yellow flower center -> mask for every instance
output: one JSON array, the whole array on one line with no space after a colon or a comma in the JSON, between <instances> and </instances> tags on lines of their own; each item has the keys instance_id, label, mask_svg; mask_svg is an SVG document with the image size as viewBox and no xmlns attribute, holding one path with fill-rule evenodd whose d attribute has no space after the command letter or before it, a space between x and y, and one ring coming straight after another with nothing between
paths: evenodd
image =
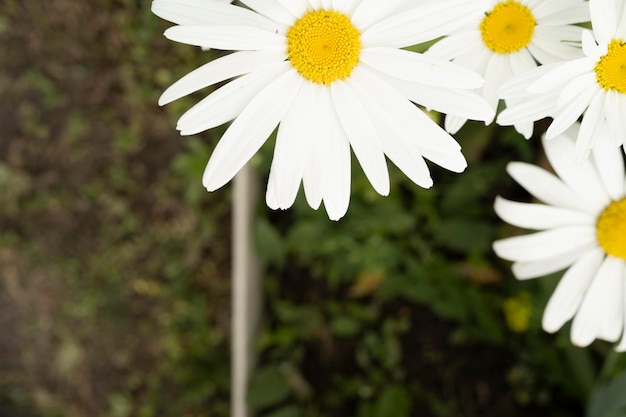
<instances>
[{"instance_id":1,"label":"yellow flower center","mask_svg":"<svg viewBox=\"0 0 626 417\"><path fill-rule=\"evenodd\" d=\"M522 4L513 0L508 0L499 3L489 12L487 12L480 25L480 30L484 44L491 50L497 53L504 54L515 52L527 46L532 39L535 29L536 21L530 10Z\"/></svg>"},{"instance_id":2,"label":"yellow flower center","mask_svg":"<svg viewBox=\"0 0 626 417\"><path fill-rule=\"evenodd\" d=\"M603 87L606 91L615 90L626 95L626 45L625 41L613 39L609 44L607 54L601 57L599 61L594 68L599 85Z\"/></svg>"},{"instance_id":3,"label":"yellow flower center","mask_svg":"<svg viewBox=\"0 0 626 417\"><path fill-rule=\"evenodd\" d=\"M626 197L618 201L613 201L599 216L596 226L597 230L596 233L598 242L607 254L626 260Z\"/></svg>"},{"instance_id":4,"label":"yellow flower center","mask_svg":"<svg viewBox=\"0 0 626 417\"><path fill-rule=\"evenodd\" d=\"M309 12L299 19L289 30L287 34L287 50L288 58L295 69L305 78L313 82L329 85L335 80L348 78L354 68L358 63L362 46L360 40L360 33L353 25L348 16L335 11L317 10Z\"/></svg>"}]
</instances>

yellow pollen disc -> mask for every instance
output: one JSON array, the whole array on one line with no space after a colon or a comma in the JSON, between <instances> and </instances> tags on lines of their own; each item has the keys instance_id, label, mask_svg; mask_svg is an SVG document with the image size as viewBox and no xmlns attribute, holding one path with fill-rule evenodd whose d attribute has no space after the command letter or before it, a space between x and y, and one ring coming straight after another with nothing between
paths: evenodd
<instances>
[{"instance_id":1,"label":"yellow pollen disc","mask_svg":"<svg viewBox=\"0 0 626 417\"><path fill-rule=\"evenodd\" d=\"M487 12L480 25L480 30L483 42L489 49L497 53L504 54L515 52L527 46L532 39L535 29L536 21L530 10L522 4L513 0L509 0L498 3L488 14Z\"/></svg>"},{"instance_id":2,"label":"yellow pollen disc","mask_svg":"<svg viewBox=\"0 0 626 417\"><path fill-rule=\"evenodd\" d=\"M626 197L618 201L613 201L600 215L597 221L596 227L597 229L596 233L598 242L607 254L626 260Z\"/></svg>"},{"instance_id":3,"label":"yellow pollen disc","mask_svg":"<svg viewBox=\"0 0 626 417\"><path fill-rule=\"evenodd\" d=\"M595 67L595 71L598 83L606 90L615 90L626 95L626 44L623 40L614 40L609 43L607 54L601 57Z\"/></svg>"},{"instance_id":4,"label":"yellow pollen disc","mask_svg":"<svg viewBox=\"0 0 626 417\"><path fill-rule=\"evenodd\" d=\"M304 77L313 82L329 85L335 80L348 78L354 67L358 64L361 48L360 33L353 25L350 19L344 14L335 11L315 10L307 13L290 28L287 34L287 50L288 58L295 69Z\"/></svg>"}]
</instances>

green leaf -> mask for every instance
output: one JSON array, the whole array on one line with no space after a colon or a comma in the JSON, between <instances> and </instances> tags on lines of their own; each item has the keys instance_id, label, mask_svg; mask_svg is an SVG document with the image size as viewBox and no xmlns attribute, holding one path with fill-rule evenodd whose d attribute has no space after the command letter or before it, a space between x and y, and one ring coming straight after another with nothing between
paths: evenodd
<instances>
[{"instance_id":1,"label":"green leaf","mask_svg":"<svg viewBox=\"0 0 626 417\"><path fill-rule=\"evenodd\" d=\"M587 417L626 417L626 372L623 372L617 377L606 384L598 386L593 390L587 412Z\"/></svg>"},{"instance_id":2,"label":"green leaf","mask_svg":"<svg viewBox=\"0 0 626 417\"><path fill-rule=\"evenodd\" d=\"M291 390L283 373L278 369L274 367L260 368L253 376L249 386L248 396L247 400L249 405L254 408L262 408L277 404L283 400L289 395Z\"/></svg>"},{"instance_id":3,"label":"green leaf","mask_svg":"<svg viewBox=\"0 0 626 417\"><path fill-rule=\"evenodd\" d=\"M492 226L486 223L480 222L473 222L461 219L444 221L439 227L435 235L435 240L449 249L461 252L478 251L484 251L488 249L492 241Z\"/></svg>"},{"instance_id":4,"label":"green leaf","mask_svg":"<svg viewBox=\"0 0 626 417\"><path fill-rule=\"evenodd\" d=\"M410 402L408 394L405 389L399 386L390 386L385 389L375 403L373 417L408 417L410 410Z\"/></svg>"}]
</instances>

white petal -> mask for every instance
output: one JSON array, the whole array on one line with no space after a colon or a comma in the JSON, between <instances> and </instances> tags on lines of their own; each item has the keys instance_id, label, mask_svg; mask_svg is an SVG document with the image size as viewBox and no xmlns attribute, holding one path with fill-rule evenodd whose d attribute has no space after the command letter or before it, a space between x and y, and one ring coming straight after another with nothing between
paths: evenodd
<instances>
[{"instance_id":1,"label":"white petal","mask_svg":"<svg viewBox=\"0 0 626 417\"><path fill-rule=\"evenodd\" d=\"M619 336L623 322L622 310L615 306L623 303L623 286L617 283L623 281L624 267L623 261L613 257L607 256L597 271L592 280L572 324L571 338L575 345L583 347L588 346L595 338L601 338L611 341L616 341ZM607 323L608 319L613 323Z\"/></svg>"},{"instance_id":2,"label":"white petal","mask_svg":"<svg viewBox=\"0 0 626 417\"><path fill-rule=\"evenodd\" d=\"M372 25L384 19L398 11L399 8L402 4L402 0L388 0L384 1L376 0L362 0L359 5L355 8L351 18L354 25L362 32Z\"/></svg>"},{"instance_id":3,"label":"white petal","mask_svg":"<svg viewBox=\"0 0 626 417\"><path fill-rule=\"evenodd\" d=\"M498 96L497 92L504 80L510 77L510 64L508 56L494 53L488 63L485 74L485 83L482 90L482 94L492 108L496 109L498 105ZM492 119L486 122L491 123Z\"/></svg>"},{"instance_id":4,"label":"white petal","mask_svg":"<svg viewBox=\"0 0 626 417\"><path fill-rule=\"evenodd\" d=\"M389 85L390 78L371 71L365 66L357 70L365 85L370 85L371 91L376 93L378 100L391 114L395 114L395 123L403 136L407 134L411 137L409 141L413 143L418 153L435 163L454 172L461 172L466 168L467 164L461 152L459 144L449 135L419 109L402 96L403 91L394 88L394 84Z\"/></svg>"},{"instance_id":5,"label":"white petal","mask_svg":"<svg viewBox=\"0 0 626 417\"><path fill-rule=\"evenodd\" d=\"M496 121L499 125L506 126L514 125L520 123L526 123L536 121L552 115L556 106L557 96L554 94L537 94L539 95L529 97L526 99L506 99L507 107L498 116Z\"/></svg>"},{"instance_id":6,"label":"white petal","mask_svg":"<svg viewBox=\"0 0 626 417\"><path fill-rule=\"evenodd\" d=\"M485 99L474 90L468 90L438 87L430 86L390 77L377 71L378 75L379 74L410 100L428 109L434 110L446 114L451 114L463 117L467 119L484 121L486 122L493 119L495 109L490 106Z\"/></svg>"},{"instance_id":7,"label":"white petal","mask_svg":"<svg viewBox=\"0 0 626 417\"><path fill-rule=\"evenodd\" d=\"M576 261L585 253L589 251L589 248L581 248L550 258L543 259L538 261L520 262L513 263L512 268L512 272L518 280L525 280L540 277L560 271L570 266Z\"/></svg>"},{"instance_id":8,"label":"white petal","mask_svg":"<svg viewBox=\"0 0 626 417\"><path fill-rule=\"evenodd\" d=\"M210 191L214 191L228 182L260 148L285 114L299 90L302 79L294 69L278 77L258 94L252 100L226 131L217 145L208 163L203 176L203 185Z\"/></svg>"},{"instance_id":9,"label":"white petal","mask_svg":"<svg viewBox=\"0 0 626 417\"><path fill-rule=\"evenodd\" d=\"M626 98L615 90L605 91L605 103L604 108L610 136L613 140L613 143L622 144L626 139L626 118L623 116L626 111Z\"/></svg>"},{"instance_id":10,"label":"white petal","mask_svg":"<svg viewBox=\"0 0 626 417\"><path fill-rule=\"evenodd\" d=\"M576 157L576 161L579 163L588 157L598 138L597 134L599 125L604 125L604 104L605 98L604 91L601 90L596 92L595 96L591 100L588 108L586 111L581 123L579 133L576 139L576 147L575 151Z\"/></svg>"},{"instance_id":11,"label":"white petal","mask_svg":"<svg viewBox=\"0 0 626 417\"><path fill-rule=\"evenodd\" d=\"M270 68L258 71L239 77L216 90L187 111L178 121L177 128L184 135L195 134L227 122L235 118L258 92L259 92L276 77L290 69L289 63L283 62Z\"/></svg>"},{"instance_id":12,"label":"white petal","mask_svg":"<svg viewBox=\"0 0 626 417\"><path fill-rule=\"evenodd\" d=\"M468 51L468 42L475 46L482 43L480 32L476 30L459 32L458 32L439 40L430 47L425 53L425 54L439 57L444 59L451 60L463 55Z\"/></svg>"},{"instance_id":13,"label":"white petal","mask_svg":"<svg viewBox=\"0 0 626 417\"><path fill-rule=\"evenodd\" d=\"M477 88L483 85L483 79L477 74L458 65L440 58L399 49L387 48L369 48L361 50L361 61L383 73L405 80L427 85L451 88Z\"/></svg>"},{"instance_id":14,"label":"white petal","mask_svg":"<svg viewBox=\"0 0 626 417\"><path fill-rule=\"evenodd\" d=\"M200 67L184 76L172 85L163 93L159 99L159 105L163 105L201 89L214 84L239 75L263 68L267 65L280 62L284 59L284 54L280 52L266 51L257 52L244 51L233 53L214 60Z\"/></svg>"},{"instance_id":15,"label":"white petal","mask_svg":"<svg viewBox=\"0 0 626 417\"><path fill-rule=\"evenodd\" d=\"M593 0L589 2L590 13L594 35L596 40L601 44L605 44L609 43L617 27L617 10L614 0Z\"/></svg>"},{"instance_id":16,"label":"white petal","mask_svg":"<svg viewBox=\"0 0 626 417\"><path fill-rule=\"evenodd\" d=\"M543 140L544 149L553 169L562 180L566 184L579 196L580 200L590 207L592 207L598 212L609 203L610 199L608 195L605 191L602 183L591 161L587 159L577 164L574 158L574 143L570 137L564 135L551 140ZM575 134L575 129L570 133Z\"/></svg>"},{"instance_id":17,"label":"white petal","mask_svg":"<svg viewBox=\"0 0 626 417\"><path fill-rule=\"evenodd\" d=\"M317 210L321 203L323 196L325 177L324 179L325 163L324 158L325 154L324 150L314 135L313 127L317 122L311 109L316 109L326 105L329 100L327 100L328 90L326 86L311 83L307 90L309 111L312 117L306 127L308 131L305 137L307 141L306 148L311 151L306 164L303 179L303 184L305 193L305 197L308 203L313 209Z\"/></svg>"},{"instance_id":18,"label":"white petal","mask_svg":"<svg viewBox=\"0 0 626 417\"><path fill-rule=\"evenodd\" d=\"M583 212L557 207L540 204L513 202L500 197L496 197L494 208L499 217L508 223L518 227L537 230L541 230L565 226L578 225L589 225L593 226L595 223L595 217Z\"/></svg>"},{"instance_id":19,"label":"white petal","mask_svg":"<svg viewBox=\"0 0 626 417\"><path fill-rule=\"evenodd\" d=\"M302 17L306 12L309 3L305 0L274 0L281 5L297 18Z\"/></svg>"},{"instance_id":20,"label":"white petal","mask_svg":"<svg viewBox=\"0 0 626 417\"><path fill-rule=\"evenodd\" d=\"M599 133L598 138L594 147L592 154L596 169L607 193L613 201L617 201L624 197L624 183L625 169L622 154L619 148L609 139L607 130L604 130Z\"/></svg>"},{"instance_id":21,"label":"white petal","mask_svg":"<svg viewBox=\"0 0 626 417\"><path fill-rule=\"evenodd\" d=\"M366 176L376 191L382 195L388 195L390 186L388 173L382 145L363 106L356 97L348 83L343 81L335 81L331 86L331 96L339 118L353 150Z\"/></svg>"},{"instance_id":22,"label":"white petal","mask_svg":"<svg viewBox=\"0 0 626 417\"><path fill-rule=\"evenodd\" d=\"M555 0L551 3L560 3L558 9L553 11L547 15L544 15L541 6L550 2L544 2L532 10L533 15L537 18L541 26L547 25L552 26L567 25L577 23L587 22L590 20L588 3L581 1L574 5L572 1L567 5L562 5L562 0Z\"/></svg>"},{"instance_id":23,"label":"white petal","mask_svg":"<svg viewBox=\"0 0 626 417\"><path fill-rule=\"evenodd\" d=\"M530 164L519 162L510 162L507 167L507 172L523 187L534 196L547 204L559 207L567 208L579 211L585 211L593 215L597 215L597 211L583 202L577 194L557 177L541 168Z\"/></svg>"},{"instance_id":24,"label":"white petal","mask_svg":"<svg viewBox=\"0 0 626 417\"><path fill-rule=\"evenodd\" d=\"M271 208L288 209L295 200L304 171L307 159L310 154L309 126L312 124L310 107L311 103L309 91L311 87L309 82L303 82L300 91L295 98L291 106L280 123L278 131L270 173L270 179L274 184L272 196L275 206L270 205L270 201L266 201Z\"/></svg>"},{"instance_id":25,"label":"white petal","mask_svg":"<svg viewBox=\"0 0 626 417\"><path fill-rule=\"evenodd\" d=\"M151 7L154 14L164 19L180 25L199 25L203 24L218 25L247 25L268 30L273 30L277 28L275 23L247 9L226 4L215 1L197 0L154 0Z\"/></svg>"},{"instance_id":26,"label":"white petal","mask_svg":"<svg viewBox=\"0 0 626 417\"><path fill-rule=\"evenodd\" d=\"M410 104L402 95L394 91L392 87L370 75L366 71L355 69L352 74L350 82L368 114L381 139L384 152L390 160L414 182L421 187L430 188L433 184L428 168L416 145L414 130L406 129L402 121L402 114L405 110L405 106Z\"/></svg>"},{"instance_id":27,"label":"white petal","mask_svg":"<svg viewBox=\"0 0 626 417\"><path fill-rule=\"evenodd\" d=\"M528 86L528 91L532 93L541 93L560 86L566 83L580 75L593 71L595 63L586 57L571 61L567 61L550 66L550 71L538 78L533 83Z\"/></svg>"},{"instance_id":28,"label":"white petal","mask_svg":"<svg viewBox=\"0 0 626 417\"><path fill-rule=\"evenodd\" d=\"M464 126L468 119L463 117L452 114L447 114L444 120L444 126L446 131L451 134L455 134Z\"/></svg>"},{"instance_id":29,"label":"white petal","mask_svg":"<svg viewBox=\"0 0 626 417\"><path fill-rule=\"evenodd\" d=\"M325 154L324 158L325 164L324 170L323 201L330 220L338 220L346 214L349 205L350 197L351 175L351 161L350 146L332 105L332 101L328 90L324 88L324 106L328 111L327 123L320 123L320 126L325 127L327 132L325 136L325 146L321 147ZM323 136L317 138L323 140Z\"/></svg>"},{"instance_id":30,"label":"white petal","mask_svg":"<svg viewBox=\"0 0 626 417\"><path fill-rule=\"evenodd\" d=\"M558 109L553 121L546 132L546 138L551 139L561 134L572 126L588 106L592 98L598 92L598 86L591 84L593 85L586 85L582 91L570 101L561 108Z\"/></svg>"},{"instance_id":31,"label":"white petal","mask_svg":"<svg viewBox=\"0 0 626 417\"><path fill-rule=\"evenodd\" d=\"M402 47L413 45L429 41L445 35L462 26L488 9L490 1L484 0L476 0L472 1L462 0L442 0L426 2L419 6L410 8L402 13L395 15L372 26L362 36L363 44L369 46L377 45L381 46Z\"/></svg>"},{"instance_id":32,"label":"white petal","mask_svg":"<svg viewBox=\"0 0 626 417\"><path fill-rule=\"evenodd\" d=\"M333 0L333 8L342 12L350 16L354 11L360 4L362 0Z\"/></svg>"},{"instance_id":33,"label":"white petal","mask_svg":"<svg viewBox=\"0 0 626 417\"><path fill-rule=\"evenodd\" d=\"M626 331L624 331L622 337L622 339L619 345L615 348L617 352L622 352L626 351ZM626 285L624 285L624 289L621 294L622 298L622 302L623 304L625 299L626 301ZM626 268L624 268L624 273L621 279L626 282ZM626 323L626 308L624 308L624 323Z\"/></svg>"},{"instance_id":34,"label":"white petal","mask_svg":"<svg viewBox=\"0 0 626 417\"><path fill-rule=\"evenodd\" d=\"M210 25L212 26L204 25L200 26L177 26L167 29L163 34L169 39L175 41L193 45L225 50L263 50L284 51L286 43L286 38L275 32L248 26L240 26L230 25L226 26Z\"/></svg>"},{"instance_id":35,"label":"white petal","mask_svg":"<svg viewBox=\"0 0 626 417\"><path fill-rule=\"evenodd\" d=\"M242 0L243 3L260 14L265 16L274 21L282 23L283 25L290 26L297 21L295 17L277 2L264 0Z\"/></svg>"},{"instance_id":36,"label":"white petal","mask_svg":"<svg viewBox=\"0 0 626 417\"><path fill-rule=\"evenodd\" d=\"M559 282L546 307L542 321L542 327L548 332L553 333L557 331L568 321L573 318L581 303L589 285L601 264L605 254L600 248L594 248L583 255L567 270Z\"/></svg>"},{"instance_id":37,"label":"white petal","mask_svg":"<svg viewBox=\"0 0 626 417\"><path fill-rule=\"evenodd\" d=\"M595 230L595 226L567 226L559 228L542 231L527 235L513 237L495 241L493 245L493 249L498 256L504 259L512 261L535 261L555 257L580 248L591 247L596 244Z\"/></svg>"},{"instance_id":38,"label":"white petal","mask_svg":"<svg viewBox=\"0 0 626 417\"><path fill-rule=\"evenodd\" d=\"M589 58L591 62L596 63L607 51L607 47L606 43L601 46L597 44L595 40L591 31L587 30L583 30L581 41L582 43L582 49L585 56Z\"/></svg>"},{"instance_id":39,"label":"white petal","mask_svg":"<svg viewBox=\"0 0 626 417\"><path fill-rule=\"evenodd\" d=\"M527 97L530 95L527 90L530 85L544 76L559 68L560 63L553 63L539 66L528 70L520 74L516 75L505 81L499 90L499 98L510 98ZM554 86L557 87L566 82L566 80L562 80L561 84Z\"/></svg>"}]
</instances>

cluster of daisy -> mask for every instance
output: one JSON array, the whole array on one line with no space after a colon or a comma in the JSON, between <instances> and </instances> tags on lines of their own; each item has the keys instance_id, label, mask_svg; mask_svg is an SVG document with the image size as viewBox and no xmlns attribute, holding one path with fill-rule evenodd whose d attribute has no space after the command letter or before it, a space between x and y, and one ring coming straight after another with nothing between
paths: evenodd
<instances>
[{"instance_id":1,"label":"cluster of daisy","mask_svg":"<svg viewBox=\"0 0 626 417\"><path fill-rule=\"evenodd\" d=\"M390 192L387 158L417 185L427 188L433 185L426 159L453 172L463 172L467 164L453 136L469 119L513 127L528 139L533 135L533 122L548 117L553 118L542 143L557 176L532 165L512 162L507 169L513 178L544 204L512 202L498 197L494 208L500 217L513 225L538 230L535 234L504 239L493 244L500 257L514 261L513 272L520 279L533 278L568 268L545 311L544 329L554 332L573 317L572 341L584 347L597 338L615 342L624 333L626 288L626 184L621 146L626 136L626 0L241 0L235 4L222 0L153 0L152 11L177 25L164 32L173 41L231 52L187 74L165 91L158 102L162 105L201 89L223 83L181 117L177 127L183 135L192 135L232 121L216 146L204 172L202 183L211 192L228 183L276 129L276 142L267 185L266 202L273 210L292 207L301 184L308 204L316 210L323 203L330 219L339 220L348 210L351 182L351 149L373 188L383 196ZM443 129L421 109L426 108L446 115ZM412 52L404 48L433 41L426 53ZM617 348L626 351L626 337Z\"/></svg>"}]
</instances>

